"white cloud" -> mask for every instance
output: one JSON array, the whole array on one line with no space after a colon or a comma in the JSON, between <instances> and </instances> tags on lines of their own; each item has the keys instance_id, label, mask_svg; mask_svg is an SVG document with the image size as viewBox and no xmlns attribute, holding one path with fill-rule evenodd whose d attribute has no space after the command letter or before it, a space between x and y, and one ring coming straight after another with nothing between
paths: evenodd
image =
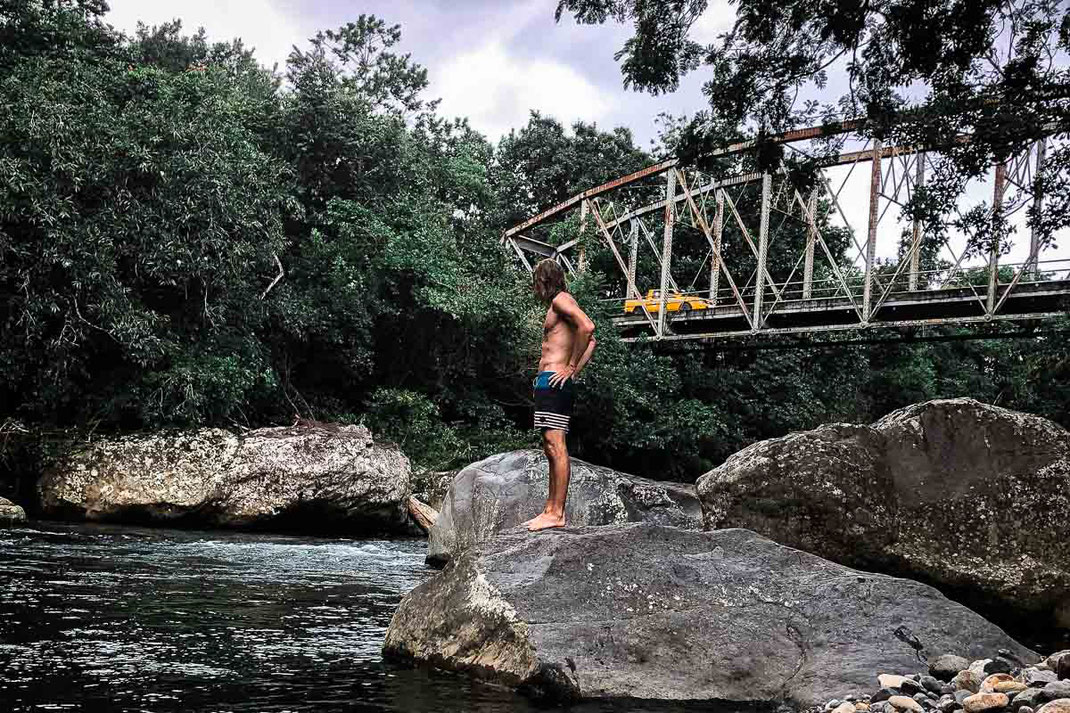
<instances>
[{"instance_id":1,"label":"white cloud","mask_svg":"<svg viewBox=\"0 0 1070 713\"><path fill-rule=\"evenodd\" d=\"M606 116L609 106L598 88L575 70L567 65L547 60L520 61L508 54L499 42L491 42L478 49L451 58L441 70L432 74L430 95L442 97L441 112L449 116L468 117L473 127L495 141L514 127L525 125L531 109L554 117L567 125L575 120L598 121Z\"/></svg>"},{"instance_id":2,"label":"white cloud","mask_svg":"<svg viewBox=\"0 0 1070 713\"><path fill-rule=\"evenodd\" d=\"M184 31L191 34L203 26L212 41L225 41L240 37L246 46L254 49L259 62L269 67L276 62L282 70L293 44L302 44L307 36L299 24L279 10L271 0L185 0L181 4L168 2L144 2L140 0L110 0L111 9L105 19L117 28L133 34L139 20L151 26L177 19L182 20Z\"/></svg>"},{"instance_id":3,"label":"white cloud","mask_svg":"<svg viewBox=\"0 0 1070 713\"><path fill-rule=\"evenodd\" d=\"M736 19L735 9L729 4L728 0L712 0L703 14L696 20L691 29L690 36L694 41L704 44L711 44L717 41L719 35L730 30L734 24Z\"/></svg>"}]
</instances>

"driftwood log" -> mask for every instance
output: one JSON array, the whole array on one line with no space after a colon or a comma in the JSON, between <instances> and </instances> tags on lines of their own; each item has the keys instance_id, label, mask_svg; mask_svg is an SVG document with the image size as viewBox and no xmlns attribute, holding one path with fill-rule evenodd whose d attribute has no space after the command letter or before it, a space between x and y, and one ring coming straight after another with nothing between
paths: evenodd
<instances>
[{"instance_id":1,"label":"driftwood log","mask_svg":"<svg viewBox=\"0 0 1070 713\"><path fill-rule=\"evenodd\" d=\"M410 496L407 502L408 510L413 519L425 533L428 533L438 517L438 512L427 504L414 497Z\"/></svg>"}]
</instances>

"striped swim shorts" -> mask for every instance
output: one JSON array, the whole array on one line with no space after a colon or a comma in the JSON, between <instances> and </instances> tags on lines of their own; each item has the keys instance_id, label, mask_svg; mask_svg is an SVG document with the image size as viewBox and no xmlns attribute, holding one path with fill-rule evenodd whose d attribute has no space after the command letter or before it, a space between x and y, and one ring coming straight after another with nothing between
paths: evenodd
<instances>
[{"instance_id":1,"label":"striped swim shorts","mask_svg":"<svg viewBox=\"0 0 1070 713\"><path fill-rule=\"evenodd\" d=\"M558 386L550 386L549 380L555 372L549 371L543 371L538 374L533 383L534 393L534 428L542 430L561 430L568 433L574 402L575 386L571 379Z\"/></svg>"}]
</instances>

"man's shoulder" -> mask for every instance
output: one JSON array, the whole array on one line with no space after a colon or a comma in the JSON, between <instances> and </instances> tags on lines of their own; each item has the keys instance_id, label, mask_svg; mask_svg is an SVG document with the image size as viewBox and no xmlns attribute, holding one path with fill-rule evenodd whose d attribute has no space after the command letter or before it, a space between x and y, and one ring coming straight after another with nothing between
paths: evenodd
<instances>
[{"instance_id":1,"label":"man's shoulder","mask_svg":"<svg viewBox=\"0 0 1070 713\"><path fill-rule=\"evenodd\" d=\"M556 309L567 307L578 306L578 303L570 293L566 291L561 291L552 299L551 306Z\"/></svg>"}]
</instances>

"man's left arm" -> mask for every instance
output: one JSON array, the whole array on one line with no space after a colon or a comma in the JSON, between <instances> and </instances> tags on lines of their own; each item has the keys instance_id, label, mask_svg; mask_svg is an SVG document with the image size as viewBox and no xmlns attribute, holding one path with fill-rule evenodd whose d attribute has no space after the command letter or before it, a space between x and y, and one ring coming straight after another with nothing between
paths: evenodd
<instances>
[{"instance_id":1,"label":"man's left arm","mask_svg":"<svg viewBox=\"0 0 1070 713\"><path fill-rule=\"evenodd\" d=\"M595 324L583 311L573 297L568 292L562 292L555 297L552 304L553 308L558 315L572 326L575 332L572 351L568 364L565 369L557 372L549 379L551 386L558 386L574 376L586 363L589 359L595 342L593 338Z\"/></svg>"}]
</instances>

